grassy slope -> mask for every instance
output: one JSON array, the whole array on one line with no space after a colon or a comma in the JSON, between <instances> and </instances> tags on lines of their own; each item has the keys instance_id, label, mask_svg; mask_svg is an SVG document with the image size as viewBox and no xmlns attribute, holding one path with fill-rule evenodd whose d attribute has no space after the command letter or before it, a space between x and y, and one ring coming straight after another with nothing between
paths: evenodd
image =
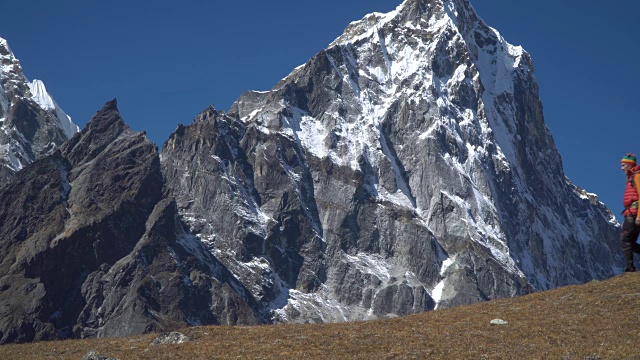
<instances>
[{"instance_id":1,"label":"grassy slope","mask_svg":"<svg viewBox=\"0 0 640 360\"><path fill-rule=\"evenodd\" d=\"M286 325L243 327L195 327L182 330L195 341L177 345L149 345L155 334L126 338L76 340L0 346L0 359L78 359L94 348L101 354L121 359L302 358L360 358L373 359L396 358L495 359L640 359L640 273L620 275L605 281L565 287L515 298L498 300L467 306L429 312L401 318L364 322L314 325ZM496 318L507 320L509 325L489 325L490 321Z\"/></svg>"}]
</instances>

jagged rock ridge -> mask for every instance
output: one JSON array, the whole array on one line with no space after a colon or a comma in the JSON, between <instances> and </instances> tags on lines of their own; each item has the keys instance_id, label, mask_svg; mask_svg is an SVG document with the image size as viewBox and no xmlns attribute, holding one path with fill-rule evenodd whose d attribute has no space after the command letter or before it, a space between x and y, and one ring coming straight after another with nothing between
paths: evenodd
<instances>
[{"instance_id":1,"label":"jagged rock ridge","mask_svg":"<svg viewBox=\"0 0 640 360\"><path fill-rule=\"evenodd\" d=\"M164 188L157 149L142 133L133 132L124 124L113 100L96 114L83 131L64 144L58 151L35 162L16 174L16 178L0 191L3 201L0 205L0 287L0 343L55 339L73 337L122 336L198 324L257 323L250 296L225 268L185 231L177 216L173 198Z\"/></svg>"}]
</instances>

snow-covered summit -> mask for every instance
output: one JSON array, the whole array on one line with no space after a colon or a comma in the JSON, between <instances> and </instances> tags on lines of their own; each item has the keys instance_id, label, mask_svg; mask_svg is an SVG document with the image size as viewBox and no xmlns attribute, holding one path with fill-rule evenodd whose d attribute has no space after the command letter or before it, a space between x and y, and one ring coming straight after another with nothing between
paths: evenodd
<instances>
[{"instance_id":1,"label":"snow-covered summit","mask_svg":"<svg viewBox=\"0 0 640 360\"><path fill-rule=\"evenodd\" d=\"M51 110L55 109L55 105L53 100L46 90L44 83L39 80L35 79L28 84L32 95L32 99L45 110Z\"/></svg>"},{"instance_id":2,"label":"snow-covered summit","mask_svg":"<svg viewBox=\"0 0 640 360\"><path fill-rule=\"evenodd\" d=\"M513 93L513 77L518 70L529 73L534 71L529 54L524 51L522 47L509 44L496 30L488 26L475 12L467 0L430 1L426 0L406 0L400 5L388 14L373 13L366 16L361 20L351 23L342 35L335 40L329 47L337 46L362 48L368 44L378 44L384 56L384 62L366 68L364 73L372 79L386 85L386 90L391 92L392 98L400 94L396 90L401 89L407 95L407 87L399 88L398 83L418 74L427 77L442 96L448 94L446 87L461 81L469 81L467 73L471 71L478 75L486 92L485 96L494 96ZM460 65L448 74L449 78L433 78L432 56L450 45L458 45L452 50L454 56L467 56L469 61ZM494 134L500 147L501 156L514 160L513 145L514 133L503 134L514 128L496 122ZM488 111L495 112L492 101L487 101ZM408 90L419 96L427 95L418 93Z\"/></svg>"},{"instance_id":3,"label":"snow-covered summit","mask_svg":"<svg viewBox=\"0 0 640 360\"><path fill-rule=\"evenodd\" d=\"M72 122L71 117L64 112L53 99L47 91L43 82L39 80L35 79L28 84L31 94L31 99L37 103L42 109L55 112L59 121L59 126L64 132L67 138L71 138L75 133L79 132L79 128L76 124Z\"/></svg>"}]
</instances>

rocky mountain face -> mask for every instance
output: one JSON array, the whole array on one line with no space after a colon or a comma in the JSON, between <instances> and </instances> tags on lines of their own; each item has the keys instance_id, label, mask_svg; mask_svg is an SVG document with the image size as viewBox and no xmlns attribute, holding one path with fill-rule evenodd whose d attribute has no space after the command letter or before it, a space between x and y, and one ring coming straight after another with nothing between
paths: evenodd
<instances>
[{"instance_id":1,"label":"rocky mountain face","mask_svg":"<svg viewBox=\"0 0 640 360\"><path fill-rule=\"evenodd\" d=\"M250 92L241 96L226 115L209 108L187 127L181 126L163 146L162 163L168 186L174 191L179 211L192 231L249 290L272 322L315 322L357 320L399 315L520 294L612 276L620 271L615 218L598 199L573 185L563 173L561 160L544 120L530 56L522 48L511 45L477 16L467 0L443 1L407 0L389 14L372 14L350 25L342 36L267 92Z\"/></svg>"},{"instance_id":2,"label":"rocky mountain face","mask_svg":"<svg viewBox=\"0 0 640 360\"><path fill-rule=\"evenodd\" d=\"M52 154L24 168L0 193L0 342L16 342L68 337L117 336L203 324L315 323L375 319L455 306L610 277L622 270L617 240L618 225L610 211L594 196L574 186L564 175L561 160L544 120L531 58L522 48L512 46L477 16L467 0L406 0L391 14L374 13L350 25L339 38L267 92L247 92L225 113L208 107L188 126L180 125L163 146L161 155L144 135L127 129L112 100L81 131Z\"/></svg>"},{"instance_id":3,"label":"rocky mountain face","mask_svg":"<svg viewBox=\"0 0 640 360\"><path fill-rule=\"evenodd\" d=\"M32 341L72 337L123 336L202 322L208 324L257 323L252 300L240 283L192 236L186 233L177 216L175 203L164 187L157 148L141 133L133 132L124 124L113 100L100 110L83 130L51 155L39 160L17 173L16 178L0 191L0 224L0 275L0 343Z\"/></svg>"},{"instance_id":4,"label":"rocky mountain face","mask_svg":"<svg viewBox=\"0 0 640 360\"><path fill-rule=\"evenodd\" d=\"M65 141L75 134L79 129L56 103L47 92L43 83L39 80L29 82L23 74L21 65L12 52L5 39L0 38L0 186L6 184L16 171L31 163L38 158L51 153Z\"/></svg>"}]
</instances>

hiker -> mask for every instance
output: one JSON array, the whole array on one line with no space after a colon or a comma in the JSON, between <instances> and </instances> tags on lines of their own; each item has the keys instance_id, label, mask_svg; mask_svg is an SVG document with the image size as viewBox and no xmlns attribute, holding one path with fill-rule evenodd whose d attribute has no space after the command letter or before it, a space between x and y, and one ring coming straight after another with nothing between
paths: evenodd
<instances>
[{"instance_id":1,"label":"hiker","mask_svg":"<svg viewBox=\"0 0 640 360\"><path fill-rule=\"evenodd\" d=\"M640 244L636 243L640 230L640 216L638 216L638 206L640 198L640 166L636 166L636 155L629 153L621 159L621 167L627 177L626 188L623 197L623 204L625 208L623 212L624 219L622 224L621 243L622 252L625 259L625 272L632 272L636 271L634 264L634 253L640 253Z\"/></svg>"}]
</instances>

